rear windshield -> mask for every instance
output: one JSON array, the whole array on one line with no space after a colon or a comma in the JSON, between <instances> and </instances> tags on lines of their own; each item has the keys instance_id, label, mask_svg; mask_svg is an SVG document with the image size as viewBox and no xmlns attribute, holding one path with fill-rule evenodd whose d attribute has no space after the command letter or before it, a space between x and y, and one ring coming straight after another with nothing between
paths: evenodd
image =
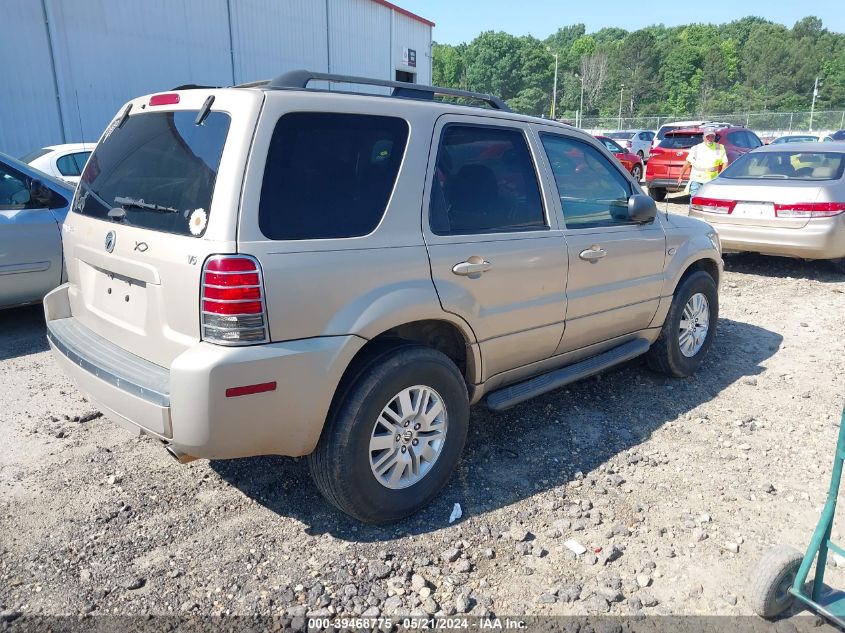
<instances>
[{"instance_id":1,"label":"rear windshield","mask_svg":"<svg viewBox=\"0 0 845 633\"><path fill-rule=\"evenodd\" d=\"M179 111L175 112L149 112L131 116L120 126L107 133L88 161L83 173L74 210L85 215L109 220L109 210L116 209L122 223L164 232L200 236L205 229L222 152L230 124L229 114L211 111L200 126L194 123L199 111Z\"/></svg>"},{"instance_id":2,"label":"rear windshield","mask_svg":"<svg viewBox=\"0 0 845 633\"><path fill-rule=\"evenodd\" d=\"M658 147L669 149L688 149L702 142L703 135L699 133L700 134L676 134L668 135L659 143Z\"/></svg>"},{"instance_id":3,"label":"rear windshield","mask_svg":"<svg viewBox=\"0 0 845 633\"><path fill-rule=\"evenodd\" d=\"M619 132L609 132L606 136L613 139L619 139L626 140L631 139L634 135L634 133L629 131L623 131Z\"/></svg>"},{"instance_id":4,"label":"rear windshield","mask_svg":"<svg viewBox=\"0 0 845 633\"><path fill-rule=\"evenodd\" d=\"M785 150L776 152L757 152L744 155L723 171L719 177L733 179L768 179L821 181L842 179L845 163L845 154L834 152L798 152Z\"/></svg>"},{"instance_id":5,"label":"rear windshield","mask_svg":"<svg viewBox=\"0 0 845 633\"><path fill-rule=\"evenodd\" d=\"M779 144L797 142L817 142L818 138L814 136L788 136L786 137L781 137L774 140L771 144Z\"/></svg>"}]
</instances>

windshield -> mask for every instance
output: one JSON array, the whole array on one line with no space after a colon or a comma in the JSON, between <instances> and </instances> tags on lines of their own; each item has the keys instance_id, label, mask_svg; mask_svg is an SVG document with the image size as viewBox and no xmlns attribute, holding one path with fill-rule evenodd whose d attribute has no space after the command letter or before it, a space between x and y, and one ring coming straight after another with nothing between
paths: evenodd
<instances>
[{"instance_id":1,"label":"windshield","mask_svg":"<svg viewBox=\"0 0 845 633\"><path fill-rule=\"evenodd\" d=\"M89 160L82 176L73 211L101 219L111 219L126 224L171 233L201 235L205 228L222 152L230 124L229 114L211 111L200 126L195 124L198 111L151 112L130 116L123 125L108 131Z\"/></svg>"},{"instance_id":2,"label":"windshield","mask_svg":"<svg viewBox=\"0 0 845 633\"><path fill-rule=\"evenodd\" d=\"M630 139L634 136L634 132L628 131L621 131L617 132L611 132L607 134L608 138L626 140Z\"/></svg>"},{"instance_id":3,"label":"windshield","mask_svg":"<svg viewBox=\"0 0 845 633\"><path fill-rule=\"evenodd\" d=\"M800 152L783 150L775 152L758 152L746 154L734 162L721 173L720 177L731 179L771 179L821 181L838 179L842 177L845 164L845 152Z\"/></svg>"},{"instance_id":4,"label":"windshield","mask_svg":"<svg viewBox=\"0 0 845 633\"><path fill-rule=\"evenodd\" d=\"M659 143L659 147L669 149L687 149L702 142L702 133L696 134L674 134L668 135Z\"/></svg>"},{"instance_id":5,"label":"windshield","mask_svg":"<svg viewBox=\"0 0 845 633\"><path fill-rule=\"evenodd\" d=\"M818 141L817 137L813 136L788 136L775 139L771 144L779 144L795 142L814 142Z\"/></svg>"}]
</instances>

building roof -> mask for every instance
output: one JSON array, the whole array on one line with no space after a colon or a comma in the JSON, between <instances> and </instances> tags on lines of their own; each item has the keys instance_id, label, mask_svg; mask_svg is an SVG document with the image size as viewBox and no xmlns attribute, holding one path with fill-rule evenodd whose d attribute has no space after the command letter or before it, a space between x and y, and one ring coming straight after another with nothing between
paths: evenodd
<instances>
[{"instance_id":1,"label":"building roof","mask_svg":"<svg viewBox=\"0 0 845 633\"><path fill-rule=\"evenodd\" d=\"M425 18L396 5L386 0L371 0L381 5L396 11L401 14L404 15L431 27L435 27L435 23Z\"/></svg>"}]
</instances>

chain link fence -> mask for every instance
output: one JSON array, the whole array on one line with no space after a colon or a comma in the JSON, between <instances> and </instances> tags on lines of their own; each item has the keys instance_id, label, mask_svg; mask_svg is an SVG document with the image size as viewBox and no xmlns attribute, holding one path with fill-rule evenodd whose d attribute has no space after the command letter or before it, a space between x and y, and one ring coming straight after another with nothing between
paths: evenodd
<instances>
[{"instance_id":1,"label":"chain link fence","mask_svg":"<svg viewBox=\"0 0 845 633\"><path fill-rule=\"evenodd\" d=\"M580 127L592 133L626 129L644 129L657 130L663 123L685 120L704 120L735 125L741 125L753 130L760 136L776 136L789 133L801 133L813 131L817 134L824 133L845 128L845 110L831 110L829 111L815 111L812 115L812 127L810 111L796 112L755 112L724 114L619 117L583 117L580 122ZM575 122L575 115L564 117L566 120Z\"/></svg>"}]
</instances>

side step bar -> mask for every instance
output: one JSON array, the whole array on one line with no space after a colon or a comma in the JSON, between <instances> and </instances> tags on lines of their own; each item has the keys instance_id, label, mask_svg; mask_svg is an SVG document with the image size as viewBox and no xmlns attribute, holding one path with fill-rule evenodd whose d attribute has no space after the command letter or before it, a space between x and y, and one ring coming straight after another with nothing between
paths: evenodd
<instances>
[{"instance_id":1,"label":"side step bar","mask_svg":"<svg viewBox=\"0 0 845 633\"><path fill-rule=\"evenodd\" d=\"M646 352L650 346L647 340L638 338L600 354L570 365L490 393L486 398L486 406L493 411L501 411L535 397L605 370L613 366L634 358Z\"/></svg>"}]
</instances>

